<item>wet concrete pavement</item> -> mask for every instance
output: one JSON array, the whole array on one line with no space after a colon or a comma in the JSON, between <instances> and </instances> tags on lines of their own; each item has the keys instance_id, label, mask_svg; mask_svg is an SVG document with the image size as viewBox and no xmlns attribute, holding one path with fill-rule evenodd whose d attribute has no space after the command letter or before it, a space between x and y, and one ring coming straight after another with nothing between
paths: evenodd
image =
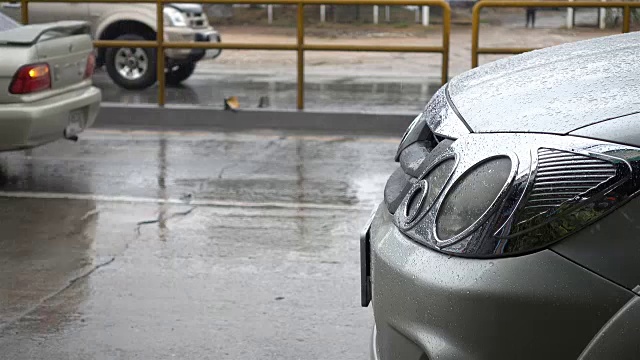
<instances>
[{"instance_id":1,"label":"wet concrete pavement","mask_svg":"<svg viewBox=\"0 0 640 360\"><path fill-rule=\"evenodd\" d=\"M365 139L288 136L274 133L244 134L171 133L91 131L76 144L61 141L27 153L0 154L0 235L0 353L3 359L360 359L367 356L372 317L369 309L359 308L358 232L381 195L385 179L396 166L392 161L397 139Z\"/></svg>"}]
</instances>

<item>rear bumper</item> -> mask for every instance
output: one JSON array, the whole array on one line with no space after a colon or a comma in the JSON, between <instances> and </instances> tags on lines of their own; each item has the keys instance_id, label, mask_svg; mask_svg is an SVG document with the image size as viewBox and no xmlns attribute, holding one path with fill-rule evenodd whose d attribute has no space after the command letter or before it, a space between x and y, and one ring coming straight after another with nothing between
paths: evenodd
<instances>
[{"instance_id":1,"label":"rear bumper","mask_svg":"<svg viewBox=\"0 0 640 360\"><path fill-rule=\"evenodd\" d=\"M547 250L529 255L509 258L481 260L447 256L417 244L405 236L395 227L385 206L380 206L371 224L371 268L373 305L376 327L372 342L372 359L379 360L401 359L554 359L577 358L605 323L634 295L628 291L580 267L551 251Z\"/></svg>"},{"instance_id":2,"label":"rear bumper","mask_svg":"<svg viewBox=\"0 0 640 360\"><path fill-rule=\"evenodd\" d=\"M0 151L15 150L34 147L63 138L66 130L69 126L70 113L74 111L80 111L84 113L84 124L80 125L84 129L90 127L94 122L100 107L101 93L98 88L91 86L71 91L35 102L16 104L8 104L0 106Z\"/></svg>"}]
</instances>

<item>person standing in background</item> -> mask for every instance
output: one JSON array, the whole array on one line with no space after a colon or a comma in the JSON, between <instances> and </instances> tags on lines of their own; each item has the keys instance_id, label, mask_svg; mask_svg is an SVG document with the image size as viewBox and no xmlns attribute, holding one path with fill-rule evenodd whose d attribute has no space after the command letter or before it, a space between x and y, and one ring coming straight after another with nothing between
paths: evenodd
<instances>
[{"instance_id":1,"label":"person standing in background","mask_svg":"<svg viewBox=\"0 0 640 360\"><path fill-rule=\"evenodd\" d=\"M530 22L531 24L531 28L535 28L535 24L536 8L531 7L527 7L529 8L526 8L526 27L530 26L529 25Z\"/></svg>"}]
</instances>

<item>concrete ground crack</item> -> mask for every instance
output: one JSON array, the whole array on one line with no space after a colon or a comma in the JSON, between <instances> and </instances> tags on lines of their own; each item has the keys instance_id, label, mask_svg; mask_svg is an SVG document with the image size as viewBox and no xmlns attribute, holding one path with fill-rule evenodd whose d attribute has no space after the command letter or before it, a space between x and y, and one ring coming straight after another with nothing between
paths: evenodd
<instances>
[{"instance_id":1,"label":"concrete ground crack","mask_svg":"<svg viewBox=\"0 0 640 360\"><path fill-rule=\"evenodd\" d=\"M98 210L95 208L94 208L83 215L80 220L83 221L85 221L94 216L99 214L99 210Z\"/></svg>"},{"instance_id":2,"label":"concrete ground crack","mask_svg":"<svg viewBox=\"0 0 640 360\"><path fill-rule=\"evenodd\" d=\"M0 326L0 333L10 326L16 323L25 317L35 312L43 305L52 299L56 297L64 292L69 289L78 282L86 278L92 274L99 269L109 265L115 261L116 257L111 257L107 260L93 267L87 271L75 277L69 281L67 285L55 292L47 296L42 299L36 304L24 312L17 316L9 320L5 323Z\"/></svg>"},{"instance_id":3,"label":"concrete ground crack","mask_svg":"<svg viewBox=\"0 0 640 360\"><path fill-rule=\"evenodd\" d=\"M224 166L221 170L220 170L217 177L218 179L222 179L224 174L227 170L237 166L237 164L235 163Z\"/></svg>"},{"instance_id":4,"label":"concrete ground crack","mask_svg":"<svg viewBox=\"0 0 640 360\"><path fill-rule=\"evenodd\" d=\"M183 212L177 212L173 213L166 217L159 216L159 217L153 220L147 220L141 221L137 223L136 232L138 236L140 235L140 231L141 227L145 225L156 224L162 221L168 221L177 217L183 217L188 215L192 213L197 207L198 206L195 206Z\"/></svg>"}]
</instances>

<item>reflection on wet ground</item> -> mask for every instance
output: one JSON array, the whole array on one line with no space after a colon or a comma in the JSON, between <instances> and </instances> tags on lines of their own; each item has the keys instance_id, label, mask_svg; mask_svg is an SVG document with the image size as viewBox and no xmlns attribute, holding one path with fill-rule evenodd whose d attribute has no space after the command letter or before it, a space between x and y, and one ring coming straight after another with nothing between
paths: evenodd
<instances>
[{"instance_id":1,"label":"reflection on wet ground","mask_svg":"<svg viewBox=\"0 0 640 360\"><path fill-rule=\"evenodd\" d=\"M384 181L396 165L392 161L397 140L304 137L275 134L176 134L91 132L78 143L59 142L25 153L0 154L0 347L3 359L242 359L360 359L366 356L372 318L369 310L359 308L358 232L373 206L381 197Z\"/></svg>"},{"instance_id":2,"label":"reflection on wet ground","mask_svg":"<svg viewBox=\"0 0 640 360\"><path fill-rule=\"evenodd\" d=\"M341 77L328 79L308 80L305 86L305 108L309 110L320 110L387 113L402 112L416 112L422 110L428 100L440 86L440 82L422 83L410 79L372 82L358 77L350 78ZM238 96L243 108L258 108L262 98L268 98L267 107L273 109L295 109L297 92L295 78L282 77L274 75L254 74L223 74L217 75L197 73L180 87L169 87L166 91L167 104L192 104L212 106L222 108L224 99L231 96ZM104 100L110 102L137 103L157 103L157 86L141 91L129 91L121 89L114 85L105 73L101 72L94 77L95 84L102 89Z\"/></svg>"}]
</instances>

